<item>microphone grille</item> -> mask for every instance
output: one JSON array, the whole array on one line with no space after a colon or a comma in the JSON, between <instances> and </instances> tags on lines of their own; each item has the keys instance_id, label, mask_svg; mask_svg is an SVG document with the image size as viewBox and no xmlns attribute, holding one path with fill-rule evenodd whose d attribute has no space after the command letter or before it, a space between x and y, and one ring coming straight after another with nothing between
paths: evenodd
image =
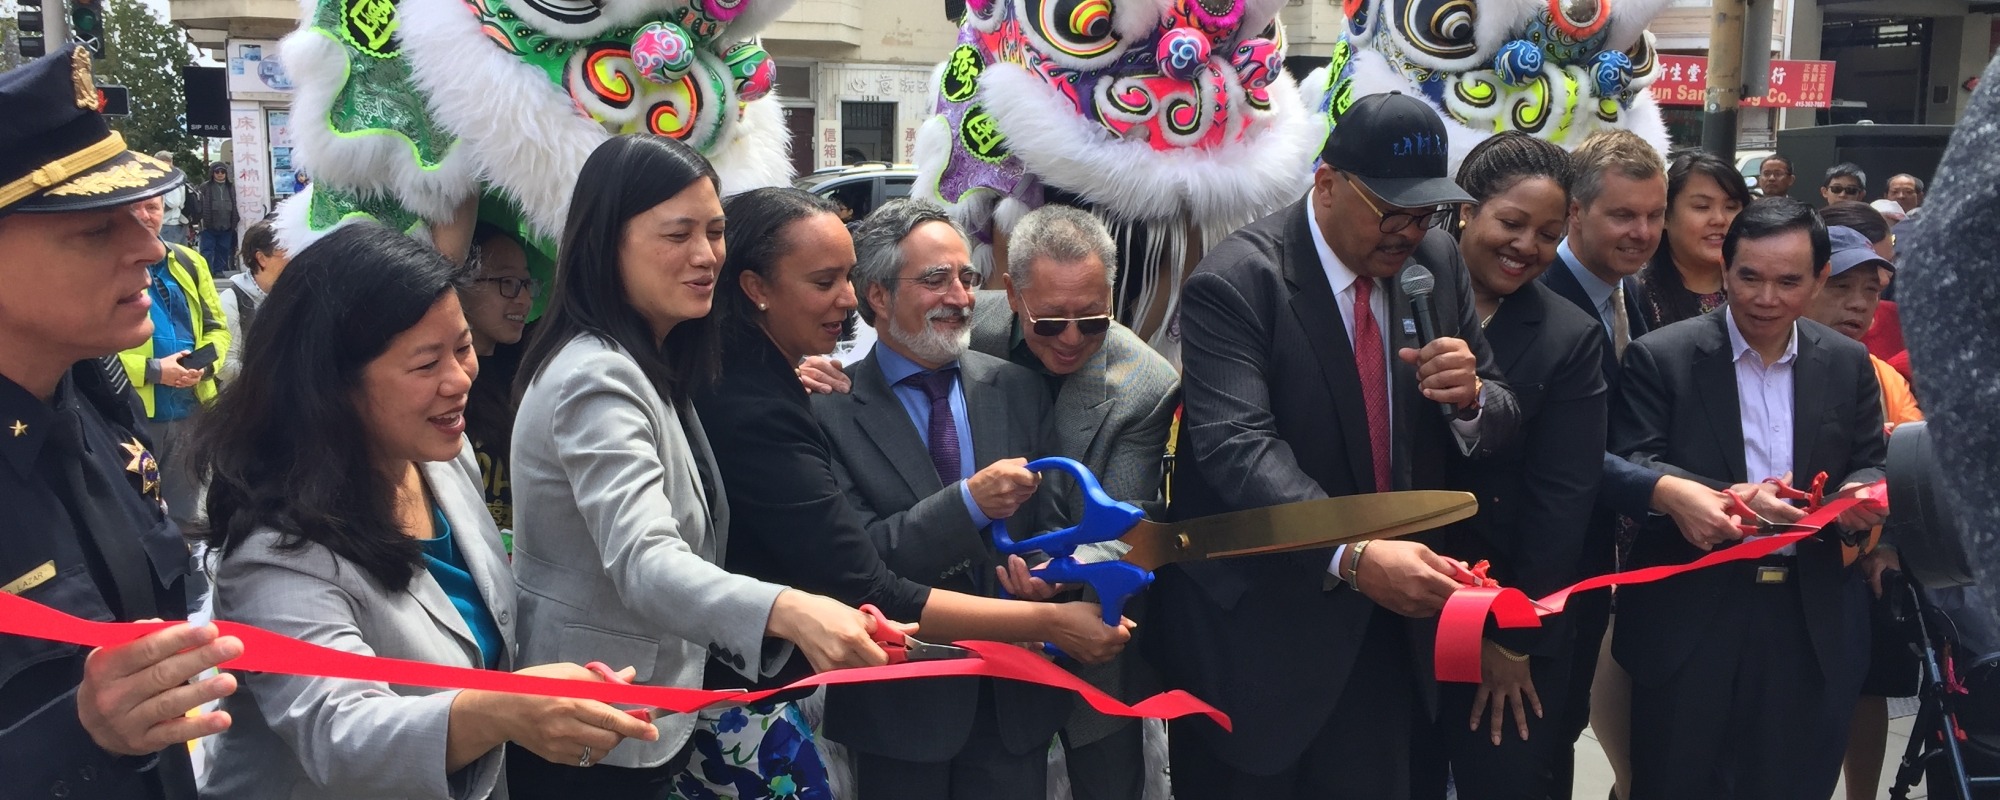
<instances>
[{"instance_id":1,"label":"microphone grille","mask_svg":"<svg viewBox=\"0 0 2000 800\"><path fill-rule=\"evenodd\" d=\"M1412 264L1404 269L1399 276L1399 285L1405 295L1427 295L1433 291L1435 284L1434 276L1427 268L1419 264Z\"/></svg>"}]
</instances>

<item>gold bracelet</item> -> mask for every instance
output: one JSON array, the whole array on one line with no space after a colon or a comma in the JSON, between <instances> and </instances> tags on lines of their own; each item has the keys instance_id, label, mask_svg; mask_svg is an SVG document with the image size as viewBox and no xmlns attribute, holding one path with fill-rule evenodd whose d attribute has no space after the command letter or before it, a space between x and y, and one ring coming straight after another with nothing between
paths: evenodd
<instances>
[{"instance_id":1,"label":"gold bracelet","mask_svg":"<svg viewBox=\"0 0 2000 800\"><path fill-rule=\"evenodd\" d=\"M1359 566L1365 550L1372 540L1360 542L1350 547L1350 552L1348 574L1347 580L1358 588L1358 582Z\"/></svg>"},{"instance_id":2,"label":"gold bracelet","mask_svg":"<svg viewBox=\"0 0 2000 800\"><path fill-rule=\"evenodd\" d=\"M1512 662L1524 662L1530 659L1529 654L1518 653L1498 643L1494 643L1494 647L1502 657Z\"/></svg>"}]
</instances>

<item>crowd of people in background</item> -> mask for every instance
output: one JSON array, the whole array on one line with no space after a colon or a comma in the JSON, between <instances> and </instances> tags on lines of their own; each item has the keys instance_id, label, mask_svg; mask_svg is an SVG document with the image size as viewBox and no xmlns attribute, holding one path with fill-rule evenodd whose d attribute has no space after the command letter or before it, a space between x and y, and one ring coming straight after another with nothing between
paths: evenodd
<instances>
[{"instance_id":1,"label":"crowd of people in background","mask_svg":"<svg viewBox=\"0 0 2000 800\"><path fill-rule=\"evenodd\" d=\"M1450 174L1448 155L1393 146L1413 125L1444 141L1438 118L1413 97L1359 98L1328 141L1306 196L1219 243L1186 283L1177 367L1111 317L1119 246L1087 211L1051 204L1021 218L991 274L975 269L964 231L941 206L897 199L850 223L840 206L795 188L731 195L696 151L662 136L614 136L581 169L555 263L539 266L518 232L482 224L462 255L362 221L287 254L268 220L240 224L226 164L191 186L141 154L118 155L160 175L84 209L15 198L0 214L6 251L34 254L33 302L88 311L37 311L0 299L0 349L43 353L29 368L0 360L0 421L41 432L53 407L85 438L64 450L117 455L69 482L6 487L56 532L143 527L146 553L62 550L55 584L119 617L184 616L189 584L207 583L213 615L342 651L533 675L693 688L769 689L814 672L887 663L885 636L1054 643L1087 681L1126 700L1183 687L1234 717L1233 732L1196 717L1157 727L1094 713L1063 691L982 677L862 684L691 714L635 714L598 702L249 672L188 681L242 650L210 628L178 627L3 683L0 725L64 743L33 774L190 792L181 742L201 738L202 797L829 797L842 759L858 798L1043 798L1057 747L1074 798L1138 798L1165 768L1180 798L1568 798L1579 736L1590 726L1617 774L1614 798L1827 798L1844 768L1850 798L1873 797L1886 736L1886 698L1914 693L1917 667L1871 609L1897 559L1874 511L1843 515L1844 538L1808 540L1766 558L1577 600L1545 627L1488 634L1479 684L1438 684L1416 653L1468 562L1534 597L1612 569L1683 563L1745 535L1741 522L1790 523L1804 514L1779 493L1825 472L1830 492L1882 477L1886 427L1923 418L1892 297L1898 235L1923 208L1924 181L1897 174L1872 206L1867 175L1850 163L1826 170L1817 210L1791 198L1791 159L1765 158L1754 191L1728 162L1696 150L1663 155L1629 132L1596 133L1573 152L1516 132L1486 139ZM1026 460L1051 454L1083 460L1113 497L1178 519L1350 493L1449 488L1474 493L1482 511L1465 525L1358 546L1177 565L1107 625L1095 597L1048 581L989 541L994 520L1028 533L1073 523L1082 506L1071 484L1028 471ZM1412 262L1435 275L1440 339L1418 341L1397 276ZM204 549L200 572L165 568L155 505ZM880 340L853 364L826 360L859 318ZM110 523L86 499L123 492L126 458L140 488ZM79 248L64 226L111 230ZM10 732L0 763L27 765Z\"/></svg>"}]
</instances>

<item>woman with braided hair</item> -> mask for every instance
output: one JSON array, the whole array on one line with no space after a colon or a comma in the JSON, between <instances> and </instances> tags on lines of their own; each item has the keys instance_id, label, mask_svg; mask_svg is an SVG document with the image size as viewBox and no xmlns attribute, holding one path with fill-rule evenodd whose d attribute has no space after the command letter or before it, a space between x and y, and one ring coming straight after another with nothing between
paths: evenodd
<instances>
[{"instance_id":1,"label":"woman with braided hair","mask_svg":"<svg viewBox=\"0 0 2000 800\"><path fill-rule=\"evenodd\" d=\"M1573 169L1568 153L1552 143L1510 131L1484 141L1468 154L1455 179L1476 201L1458 208L1460 243L1485 335L1518 398L1523 434L1521 447L1465 466L1459 485L1478 494L1482 511L1471 523L1442 534L1433 548L1467 562L1489 561L1493 578L1538 597L1574 582L1602 466L1606 425L1606 391L1602 371L1604 336L1599 323L1535 279L1552 264L1564 233ZM1572 663L1573 632L1555 617L1550 626L1496 632L1484 643L1481 684L1440 684L1437 723L1416 735L1413 798L1444 798L1449 773L1461 799L1548 797L1557 757L1570 744L1559 731Z\"/></svg>"}]
</instances>

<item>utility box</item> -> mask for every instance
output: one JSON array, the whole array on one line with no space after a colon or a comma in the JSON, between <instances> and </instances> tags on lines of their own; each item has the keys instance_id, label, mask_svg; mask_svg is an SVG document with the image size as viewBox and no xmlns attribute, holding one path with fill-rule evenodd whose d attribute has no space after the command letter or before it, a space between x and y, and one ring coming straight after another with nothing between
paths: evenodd
<instances>
[{"instance_id":1,"label":"utility box","mask_svg":"<svg viewBox=\"0 0 2000 800\"><path fill-rule=\"evenodd\" d=\"M1903 173L1913 174L1930 185L1953 130L1953 125L1905 125L1845 124L1781 130L1777 132L1777 152L1791 161L1796 181L1788 195L1815 207L1823 204L1819 192L1826 169L1842 162L1853 162L1867 175L1866 196L1869 201L1885 197L1890 176Z\"/></svg>"}]
</instances>

